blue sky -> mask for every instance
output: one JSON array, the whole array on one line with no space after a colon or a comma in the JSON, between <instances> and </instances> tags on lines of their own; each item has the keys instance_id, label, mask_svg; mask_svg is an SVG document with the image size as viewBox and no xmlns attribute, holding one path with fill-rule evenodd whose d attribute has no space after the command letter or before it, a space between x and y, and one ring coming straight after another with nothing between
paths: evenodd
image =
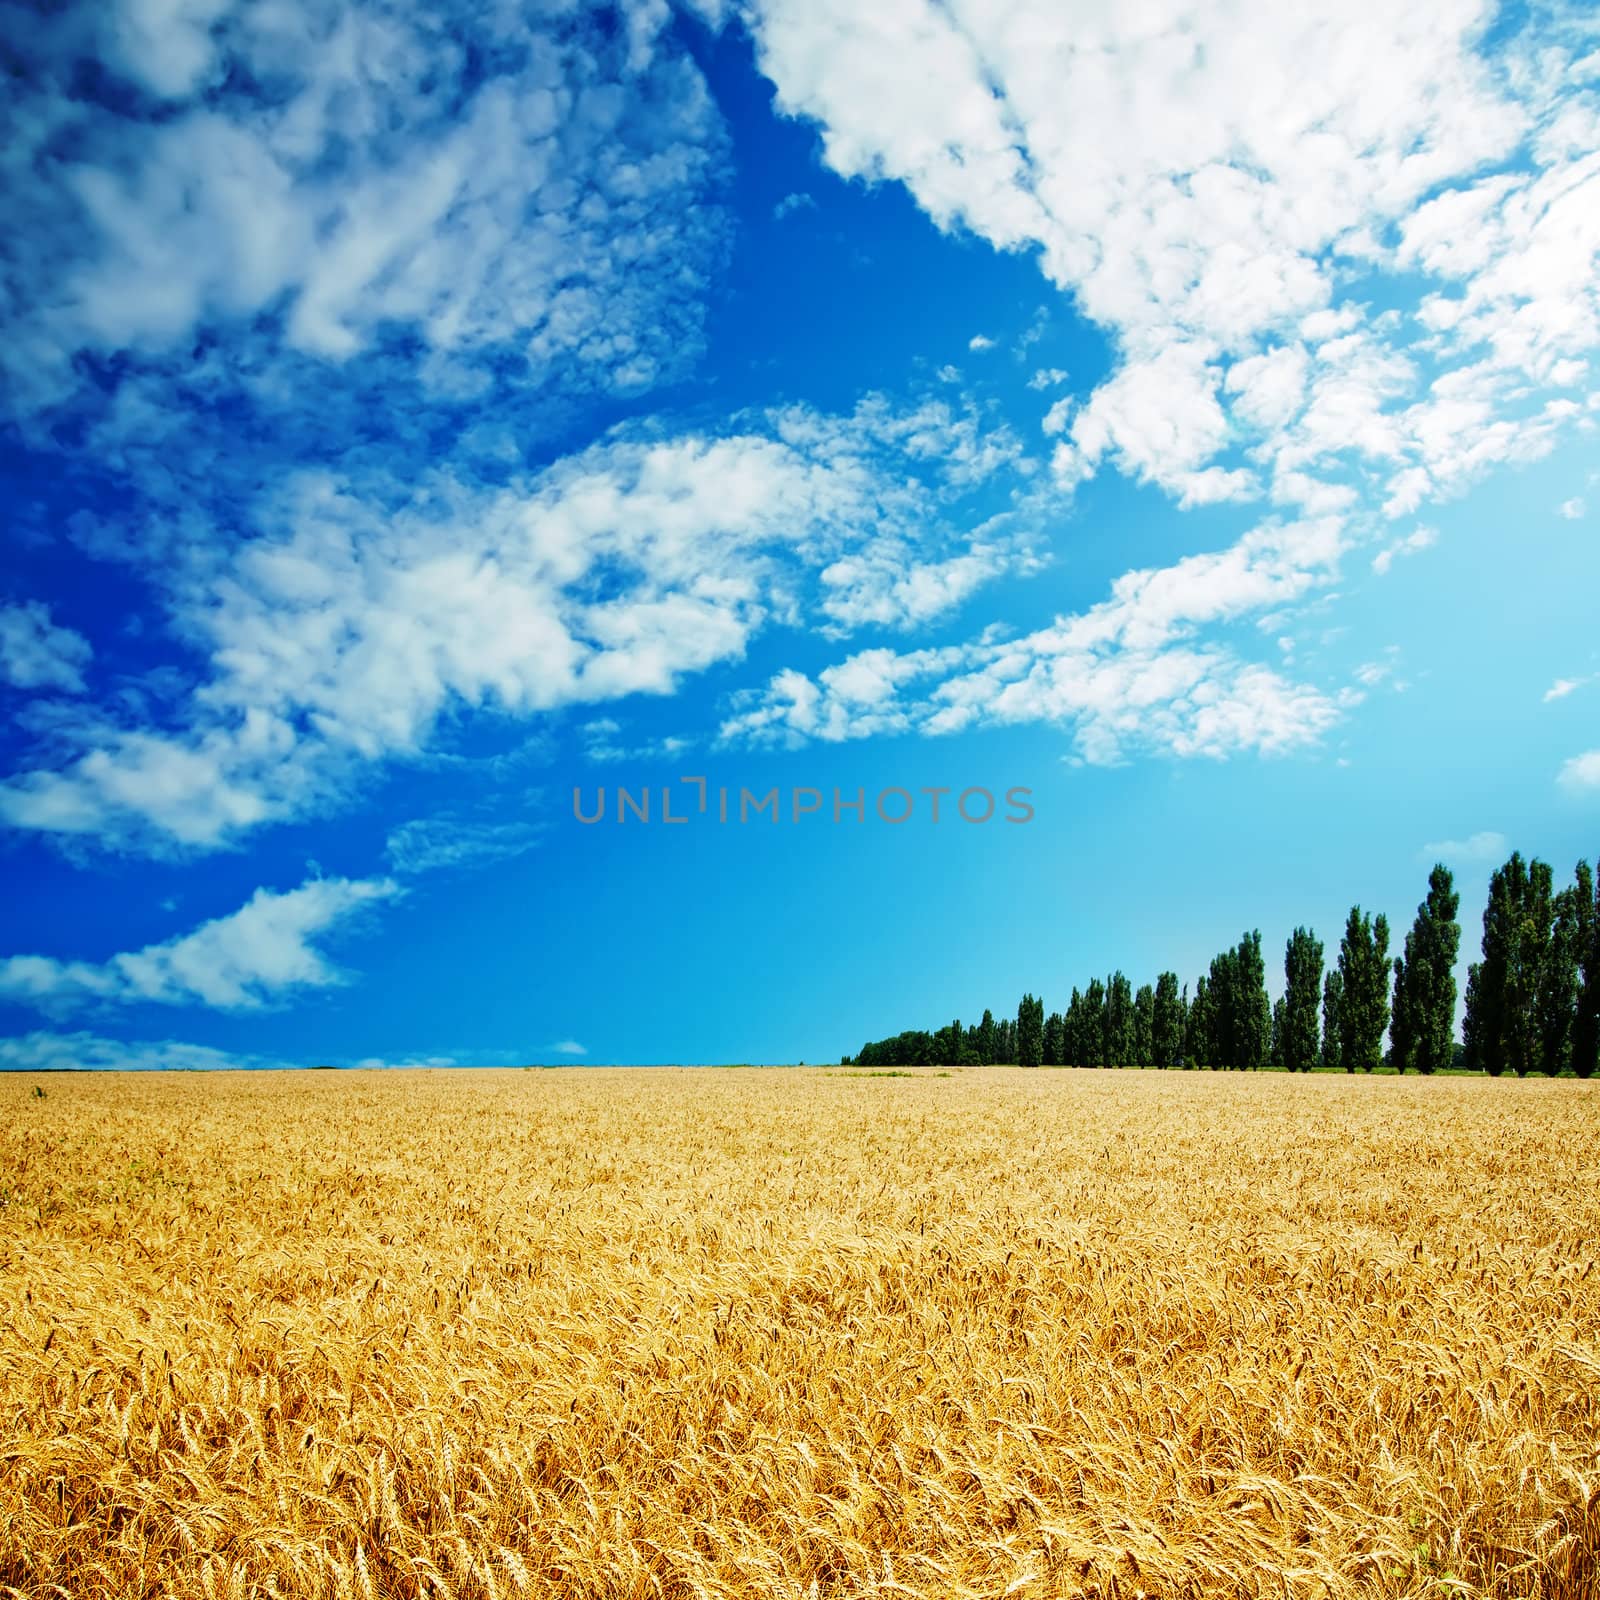
<instances>
[{"instance_id":1,"label":"blue sky","mask_svg":"<svg viewBox=\"0 0 1600 1600\"><path fill-rule=\"evenodd\" d=\"M1195 975L1246 927L1262 929L1275 990L1289 929L1309 922L1332 948L1352 900L1408 926L1435 858L1457 870L1470 957L1489 873L1512 847L1570 869L1600 847L1599 398L1600 22L1583 8L1384 4L1103 7L975 0L461 8L124 0L8 26L20 63L0 119L0 473L7 489L0 591L0 1065L827 1060L883 1033L1012 1006L1026 987L1057 1008L1092 973ZM694 811L693 775L734 792L819 790L821 814L723 825ZM1029 788L1031 821L961 822L954 792ZM615 822L617 786L655 793L655 821ZM883 789L911 790L917 810L899 827L870 815ZM571 795L605 788L606 822L577 824ZM868 796L867 818L830 817L833 788ZM663 787L691 821L659 822Z\"/></svg>"}]
</instances>

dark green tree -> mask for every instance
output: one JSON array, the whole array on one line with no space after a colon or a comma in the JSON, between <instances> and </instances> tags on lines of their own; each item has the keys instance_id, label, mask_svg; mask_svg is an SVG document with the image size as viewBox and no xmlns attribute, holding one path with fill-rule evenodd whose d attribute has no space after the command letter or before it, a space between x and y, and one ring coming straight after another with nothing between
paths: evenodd
<instances>
[{"instance_id":1,"label":"dark green tree","mask_svg":"<svg viewBox=\"0 0 1600 1600\"><path fill-rule=\"evenodd\" d=\"M1280 996L1273 1005L1269 1055L1269 1064L1275 1069L1285 1068L1286 1001L1284 996Z\"/></svg>"},{"instance_id":2,"label":"dark green tree","mask_svg":"<svg viewBox=\"0 0 1600 1600\"><path fill-rule=\"evenodd\" d=\"M1282 1045L1282 1064L1290 1071L1309 1072L1317 1062L1319 1049L1318 1008L1323 991L1323 945L1310 930L1297 926L1287 943L1285 954L1285 982Z\"/></svg>"},{"instance_id":3,"label":"dark green tree","mask_svg":"<svg viewBox=\"0 0 1600 1600\"><path fill-rule=\"evenodd\" d=\"M1580 860L1577 865L1575 893L1577 924L1576 939L1579 979L1579 990L1575 1012L1572 1042L1572 1068L1579 1078L1590 1078L1600 1066L1600 888L1587 862Z\"/></svg>"},{"instance_id":4,"label":"dark green tree","mask_svg":"<svg viewBox=\"0 0 1600 1600\"><path fill-rule=\"evenodd\" d=\"M999 1060L998 1052L999 1040L996 1023L991 1010L986 1007L978 1027L978 1052L983 1065L991 1065Z\"/></svg>"},{"instance_id":5,"label":"dark green tree","mask_svg":"<svg viewBox=\"0 0 1600 1600\"><path fill-rule=\"evenodd\" d=\"M1151 1054L1155 1065L1160 1068L1174 1067L1183 1051L1182 1012L1177 974L1167 971L1158 976L1153 999L1151 1029Z\"/></svg>"},{"instance_id":6,"label":"dark green tree","mask_svg":"<svg viewBox=\"0 0 1600 1600\"><path fill-rule=\"evenodd\" d=\"M1045 1065L1060 1066L1064 1064L1063 1046L1064 1034L1064 1018L1061 1012L1052 1012L1045 1018L1043 1044L1043 1059Z\"/></svg>"},{"instance_id":7,"label":"dark green tree","mask_svg":"<svg viewBox=\"0 0 1600 1600\"><path fill-rule=\"evenodd\" d=\"M1075 985L1064 1017L1063 1040L1064 1064L1074 1067L1083 1067L1085 1023L1083 995Z\"/></svg>"},{"instance_id":8,"label":"dark green tree","mask_svg":"<svg viewBox=\"0 0 1600 1600\"><path fill-rule=\"evenodd\" d=\"M1540 1067L1545 1043L1541 1019L1541 994L1549 999L1558 966L1550 950L1556 919L1550 866L1536 859L1527 863L1515 852L1492 877L1484 917L1481 959L1470 971L1465 1031L1469 1061L1494 1075L1509 1068L1520 1076Z\"/></svg>"},{"instance_id":9,"label":"dark green tree","mask_svg":"<svg viewBox=\"0 0 1600 1600\"><path fill-rule=\"evenodd\" d=\"M1134 1021L1132 988L1129 980L1119 969L1108 978L1106 989L1105 1040L1105 1065L1118 1067L1130 1064L1134 1058Z\"/></svg>"},{"instance_id":10,"label":"dark green tree","mask_svg":"<svg viewBox=\"0 0 1600 1600\"><path fill-rule=\"evenodd\" d=\"M1419 908L1406 966L1412 983L1410 1005L1414 1038L1414 1065L1418 1071L1428 1075L1453 1064L1455 1051L1456 964L1460 946L1459 899L1450 870L1437 863L1430 872L1428 896Z\"/></svg>"},{"instance_id":11,"label":"dark green tree","mask_svg":"<svg viewBox=\"0 0 1600 1600\"><path fill-rule=\"evenodd\" d=\"M1407 934L1405 942L1405 954L1393 960L1393 990L1391 1008L1389 1061L1397 1072L1403 1075L1414 1062L1416 1043L1416 1022L1413 1009L1417 979L1413 934Z\"/></svg>"},{"instance_id":12,"label":"dark green tree","mask_svg":"<svg viewBox=\"0 0 1600 1600\"><path fill-rule=\"evenodd\" d=\"M1194 995L1187 1012L1184 1050L1186 1062L1192 1068L1216 1067L1211 1053L1215 1032L1215 1025L1209 979L1203 974L1196 982Z\"/></svg>"},{"instance_id":13,"label":"dark green tree","mask_svg":"<svg viewBox=\"0 0 1600 1600\"><path fill-rule=\"evenodd\" d=\"M1207 1061L1212 1070L1227 1069L1237 1064L1237 950L1229 949L1214 956L1209 969L1206 1052Z\"/></svg>"},{"instance_id":14,"label":"dark green tree","mask_svg":"<svg viewBox=\"0 0 1600 1600\"><path fill-rule=\"evenodd\" d=\"M1323 1031L1321 1063L1324 1069L1354 1071L1354 1066L1345 1064L1343 1053L1343 1037L1341 1017L1343 996L1343 978L1339 969L1335 967L1328 970L1323 981L1322 1008Z\"/></svg>"},{"instance_id":15,"label":"dark green tree","mask_svg":"<svg viewBox=\"0 0 1600 1600\"><path fill-rule=\"evenodd\" d=\"M1132 1046L1132 1058L1134 1063L1142 1067L1152 1064L1154 1058L1153 1045L1154 991L1151 985L1146 984L1140 986L1136 992L1133 1003Z\"/></svg>"},{"instance_id":16,"label":"dark green tree","mask_svg":"<svg viewBox=\"0 0 1600 1600\"><path fill-rule=\"evenodd\" d=\"M1391 971L1388 955L1388 923L1382 912L1371 919L1356 905L1350 912L1340 954L1342 989L1340 1006L1341 1046L1345 1069L1371 1071L1383 1061L1383 1036L1387 1030Z\"/></svg>"},{"instance_id":17,"label":"dark green tree","mask_svg":"<svg viewBox=\"0 0 1600 1600\"><path fill-rule=\"evenodd\" d=\"M1027 1068L1038 1068L1043 1059L1044 1019L1043 1001L1026 992L1019 1005L1015 1026L1015 1058L1018 1065Z\"/></svg>"},{"instance_id":18,"label":"dark green tree","mask_svg":"<svg viewBox=\"0 0 1600 1600\"><path fill-rule=\"evenodd\" d=\"M1583 917L1579 902L1580 885L1565 886L1554 898L1551 933L1541 953L1535 1000L1538 1068L1546 1074L1555 1077L1570 1065L1580 987L1580 942Z\"/></svg>"},{"instance_id":19,"label":"dark green tree","mask_svg":"<svg viewBox=\"0 0 1600 1600\"><path fill-rule=\"evenodd\" d=\"M1083 1067L1097 1068L1109 1065L1105 1053L1107 1035L1106 1022L1106 989L1102 981L1097 978L1089 981L1085 992L1083 1004L1084 1012Z\"/></svg>"},{"instance_id":20,"label":"dark green tree","mask_svg":"<svg viewBox=\"0 0 1600 1600\"><path fill-rule=\"evenodd\" d=\"M1234 1064L1242 1070L1259 1070L1267 1064L1271 1046L1272 1009L1265 981L1265 967L1259 930L1252 930L1244 935L1236 948L1233 969L1235 977L1235 1002L1236 1006Z\"/></svg>"}]
</instances>

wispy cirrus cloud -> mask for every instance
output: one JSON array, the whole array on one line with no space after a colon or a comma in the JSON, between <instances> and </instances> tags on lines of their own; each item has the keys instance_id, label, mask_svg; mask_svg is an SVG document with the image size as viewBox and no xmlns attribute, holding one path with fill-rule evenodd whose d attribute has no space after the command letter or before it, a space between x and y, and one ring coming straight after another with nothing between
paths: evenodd
<instances>
[{"instance_id":1,"label":"wispy cirrus cloud","mask_svg":"<svg viewBox=\"0 0 1600 1600\"><path fill-rule=\"evenodd\" d=\"M536 820L488 821L446 814L409 820L388 831L383 852L396 874L410 876L438 871L472 869L515 858L539 846L545 832L544 824Z\"/></svg>"}]
</instances>

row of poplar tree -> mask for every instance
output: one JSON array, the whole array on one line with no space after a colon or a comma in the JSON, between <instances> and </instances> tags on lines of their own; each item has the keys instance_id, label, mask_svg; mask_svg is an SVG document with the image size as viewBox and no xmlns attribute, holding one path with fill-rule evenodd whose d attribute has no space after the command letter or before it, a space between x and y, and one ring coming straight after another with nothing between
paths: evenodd
<instances>
[{"instance_id":1,"label":"row of poplar tree","mask_svg":"<svg viewBox=\"0 0 1600 1600\"><path fill-rule=\"evenodd\" d=\"M1514 854L1491 878L1479 960L1469 967L1462 1043L1455 1042L1456 964L1460 945L1459 898L1449 869L1437 864L1400 952L1390 957L1388 919L1352 906L1336 956L1325 971L1324 944L1308 929L1296 928L1286 943L1283 995L1271 1003L1259 930L1215 956L1191 989L1169 971L1135 990L1122 971L1074 988L1065 1010L1045 1015L1042 999L1025 993L1012 1020L984 1012L981 1023L905 1032L867 1045L841 1063L865 1066L1022 1064L1097 1067L1135 1065L1155 1067L1370 1071L1383 1064L1428 1074L1453 1065L1489 1072L1594 1074L1600 1045L1600 902L1589 863L1579 861L1572 883L1556 891L1550 865Z\"/></svg>"}]
</instances>

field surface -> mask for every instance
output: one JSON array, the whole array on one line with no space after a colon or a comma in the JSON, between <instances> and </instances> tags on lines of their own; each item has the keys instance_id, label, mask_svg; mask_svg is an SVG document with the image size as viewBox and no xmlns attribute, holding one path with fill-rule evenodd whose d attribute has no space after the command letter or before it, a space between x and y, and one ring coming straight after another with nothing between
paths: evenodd
<instances>
[{"instance_id":1,"label":"field surface","mask_svg":"<svg viewBox=\"0 0 1600 1600\"><path fill-rule=\"evenodd\" d=\"M1594 1600L1600 1586L1600 1083L1000 1070L949 1073L578 1070L0 1078L0 1595L607 1597L1191 1597L1518 1596Z\"/></svg>"}]
</instances>

